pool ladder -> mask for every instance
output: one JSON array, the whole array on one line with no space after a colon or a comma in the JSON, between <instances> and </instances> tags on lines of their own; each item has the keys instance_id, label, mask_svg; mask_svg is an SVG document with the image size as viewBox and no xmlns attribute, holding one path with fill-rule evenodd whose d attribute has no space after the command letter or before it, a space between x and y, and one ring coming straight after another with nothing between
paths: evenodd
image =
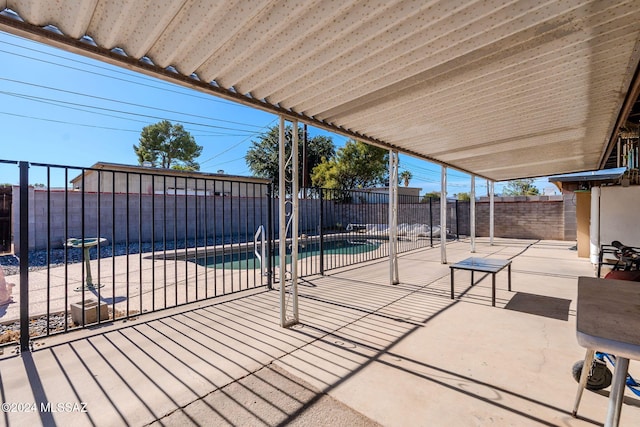
<instances>
[{"instance_id":1,"label":"pool ladder","mask_svg":"<svg viewBox=\"0 0 640 427\"><path fill-rule=\"evenodd\" d=\"M265 229L263 225L260 225L257 230L254 236L254 253L260 264L261 272L262 276L267 276L267 271L265 263L264 264L263 259L266 259L266 250L265 233ZM261 243L260 247L261 249L259 253L258 249L258 239L261 238L260 244Z\"/></svg>"}]
</instances>

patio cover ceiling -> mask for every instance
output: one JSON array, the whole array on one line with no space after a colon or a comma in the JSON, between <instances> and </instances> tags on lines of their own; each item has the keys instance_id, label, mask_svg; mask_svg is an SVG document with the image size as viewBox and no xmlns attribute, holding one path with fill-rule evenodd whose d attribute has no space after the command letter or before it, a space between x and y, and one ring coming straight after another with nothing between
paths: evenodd
<instances>
[{"instance_id":1,"label":"patio cover ceiling","mask_svg":"<svg viewBox=\"0 0 640 427\"><path fill-rule=\"evenodd\" d=\"M0 0L0 30L6 31L299 120L352 137L394 149L497 181L597 169L606 161L612 136L637 97L637 71L640 54L640 0L593 1L577 0L558 1L354 0L119 0Z\"/></svg>"}]
</instances>

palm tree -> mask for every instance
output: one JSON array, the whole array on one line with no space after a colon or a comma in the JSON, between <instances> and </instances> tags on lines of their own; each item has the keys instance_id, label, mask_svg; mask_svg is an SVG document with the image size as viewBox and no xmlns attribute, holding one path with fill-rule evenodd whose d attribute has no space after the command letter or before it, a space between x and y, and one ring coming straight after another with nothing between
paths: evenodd
<instances>
[{"instance_id":1,"label":"palm tree","mask_svg":"<svg viewBox=\"0 0 640 427\"><path fill-rule=\"evenodd\" d=\"M409 183L413 176L411 172L407 170L406 170L399 173L399 179L404 182L404 186L407 187L408 187Z\"/></svg>"}]
</instances>

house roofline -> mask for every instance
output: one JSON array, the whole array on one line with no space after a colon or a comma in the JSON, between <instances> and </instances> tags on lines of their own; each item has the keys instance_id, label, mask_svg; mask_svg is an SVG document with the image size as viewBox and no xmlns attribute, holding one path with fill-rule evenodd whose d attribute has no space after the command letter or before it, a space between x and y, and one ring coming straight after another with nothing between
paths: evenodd
<instances>
[{"instance_id":1,"label":"house roofline","mask_svg":"<svg viewBox=\"0 0 640 427\"><path fill-rule=\"evenodd\" d=\"M105 162L98 162L88 168L78 168L84 171L69 181L73 184L82 179L83 174L99 171L104 171L120 173L127 172L132 172L139 173L143 175L157 175L176 176L188 178L206 178L215 179L221 181L239 181L263 184L268 184L272 182L269 179L247 176L224 174L194 171L187 171L163 168L152 167Z\"/></svg>"}]
</instances>

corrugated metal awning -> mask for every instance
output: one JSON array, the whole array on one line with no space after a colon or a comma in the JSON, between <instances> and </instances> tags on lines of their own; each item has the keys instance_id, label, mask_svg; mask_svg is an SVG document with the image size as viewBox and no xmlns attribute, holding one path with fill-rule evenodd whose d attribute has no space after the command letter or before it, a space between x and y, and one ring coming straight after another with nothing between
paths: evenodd
<instances>
[{"instance_id":1,"label":"corrugated metal awning","mask_svg":"<svg viewBox=\"0 0 640 427\"><path fill-rule=\"evenodd\" d=\"M621 178L628 169L625 167L618 167L620 168L607 169L595 171L581 172L558 175L548 177L549 182L575 182L598 181L615 181Z\"/></svg>"},{"instance_id":2,"label":"corrugated metal awning","mask_svg":"<svg viewBox=\"0 0 640 427\"><path fill-rule=\"evenodd\" d=\"M226 0L68 0L64 1L0 0L0 29L254 106L299 119L314 125L429 159L494 180L502 180L597 169L604 158L640 58L640 0L497 1L325 0L308 1Z\"/></svg>"}]
</instances>

